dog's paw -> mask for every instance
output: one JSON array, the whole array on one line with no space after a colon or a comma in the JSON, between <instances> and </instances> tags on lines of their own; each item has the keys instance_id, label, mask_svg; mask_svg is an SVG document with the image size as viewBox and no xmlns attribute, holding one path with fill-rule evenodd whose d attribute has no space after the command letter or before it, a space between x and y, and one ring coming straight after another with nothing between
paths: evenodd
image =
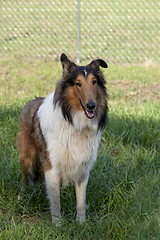
<instances>
[{"instance_id":1,"label":"dog's paw","mask_svg":"<svg viewBox=\"0 0 160 240\"><path fill-rule=\"evenodd\" d=\"M56 227L60 227L62 223L62 217L52 216L52 223L56 225Z\"/></svg>"},{"instance_id":2,"label":"dog's paw","mask_svg":"<svg viewBox=\"0 0 160 240\"><path fill-rule=\"evenodd\" d=\"M18 201L22 200L22 193L19 193L17 199Z\"/></svg>"},{"instance_id":3,"label":"dog's paw","mask_svg":"<svg viewBox=\"0 0 160 240\"><path fill-rule=\"evenodd\" d=\"M81 224L85 222L86 220L85 215L80 215L82 216L77 215L76 220L77 222Z\"/></svg>"}]
</instances>

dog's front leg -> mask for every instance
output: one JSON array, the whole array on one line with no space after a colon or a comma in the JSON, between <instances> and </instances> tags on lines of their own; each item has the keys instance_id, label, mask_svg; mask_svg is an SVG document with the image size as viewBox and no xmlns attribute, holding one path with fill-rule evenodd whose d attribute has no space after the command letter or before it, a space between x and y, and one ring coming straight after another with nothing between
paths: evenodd
<instances>
[{"instance_id":1,"label":"dog's front leg","mask_svg":"<svg viewBox=\"0 0 160 240\"><path fill-rule=\"evenodd\" d=\"M60 223L61 222L61 218L60 201L60 177L54 169L52 169L45 172L45 177L47 192L50 203L50 209L52 218L52 222L56 222Z\"/></svg>"},{"instance_id":2,"label":"dog's front leg","mask_svg":"<svg viewBox=\"0 0 160 240\"><path fill-rule=\"evenodd\" d=\"M80 223L84 221L85 221L85 207L86 193L86 189L88 181L88 176L87 176L83 179L79 182L79 183L75 185L76 193L77 209L77 215L76 220L80 222Z\"/></svg>"}]
</instances>

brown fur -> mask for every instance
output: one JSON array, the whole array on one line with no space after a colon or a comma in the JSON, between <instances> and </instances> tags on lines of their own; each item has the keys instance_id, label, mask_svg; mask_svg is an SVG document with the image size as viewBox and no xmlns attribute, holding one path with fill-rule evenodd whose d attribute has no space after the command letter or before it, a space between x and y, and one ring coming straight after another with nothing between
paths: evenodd
<instances>
[{"instance_id":1,"label":"brown fur","mask_svg":"<svg viewBox=\"0 0 160 240\"><path fill-rule=\"evenodd\" d=\"M79 87L77 87L77 91L78 99L80 99L84 107L85 106L86 106L88 101L90 100L94 100L92 101L96 102L97 87L96 83L95 85L93 85L93 81L95 81L95 79L93 75L93 74L90 73L87 77L86 79L84 76L80 75L77 76L76 82L80 84L81 85L80 89Z\"/></svg>"},{"instance_id":2,"label":"brown fur","mask_svg":"<svg viewBox=\"0 0 160 240\"><path fill-rule=\"evenodd\" d=\"M43 177L43 173L42 168L46 170L48 170L51 168L50 164L46 150L46 146L39 124L39 120L37 116L37 111L43 100L43 98L36 98L36 99L29 101L25 106L20 116L20 125L19 132L17 135L17 146L19 154L19 158L22 170L21 187L23 190L23 186L26 182L28 174L33 183L36 183L40 181Z\"/></svg>"},{"instance_id":3,"label":"brown fur","mask_svg":"<svg viewBox=\"0 0 160 240\"><path fill-rule=\"evenodd\" d=\"M76 79L75 81L75 85L73 86L68 87L66 90L66 98L67 102L71 107L72 105L72 112L77 112L75 111L79 110L83 111L83 109L80 103L80 99L83 104L85 107L87 103L89 98L95 101L96 101L96 87L92 85L92 81L95 79L93 75L91 74L90 73L86 79L85 78L83 75L79 74ZM81 88L78 87L77 84L80 84L81 86Z\"/></svg>"}]
</instances>

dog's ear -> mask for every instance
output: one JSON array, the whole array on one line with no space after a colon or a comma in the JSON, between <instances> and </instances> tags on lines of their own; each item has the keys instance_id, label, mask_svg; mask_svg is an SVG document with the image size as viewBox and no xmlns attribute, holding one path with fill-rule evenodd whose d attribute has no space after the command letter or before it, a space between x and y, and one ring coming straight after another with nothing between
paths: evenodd
<instances>
[{"instance_id":1,"label":"dog's ear","mask_svg":"<svg viewBox=\"0 0 160 240\"><path fill-rule=\"evenodd\" d=\"M71 67L76 66L73 62L71 62L67 56L65 55L67 54L62 53L60 58L62 65L63 69L63 73L64 75L67 74L68 74L68 73L71 68Z\"/></svg>"},{"instance_id":2,"label":"dog's ear","mask_svg":"<svg viewBox=\"0 0 160 240\"><path fill-rule=\"evenodd\" d=\"M97 60L93 60L89 65L95 68L97 69L95 70L99 70L99 67L108 68L108 66L106 62L104 60L100 59L95 59Z\"/></svg>"}]
</instances>

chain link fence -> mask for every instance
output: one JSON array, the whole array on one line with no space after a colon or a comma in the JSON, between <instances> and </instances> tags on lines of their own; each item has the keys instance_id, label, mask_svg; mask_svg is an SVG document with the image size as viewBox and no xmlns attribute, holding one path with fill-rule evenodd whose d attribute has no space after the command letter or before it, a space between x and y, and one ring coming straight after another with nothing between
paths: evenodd
<instances>
[{"instance_id":1,"label":"chain link fence","mask_svg":"<svg viewBox=\"0 0 160 240\"><path fill-rule=\"evenodd\" d=\"M92 58L101 57L112 63L140 63L151 59L156 62L160 62L160 2L156 0L117 0L113 1L107 0L83 0L79 1L73 0L12 0L0 0L0 56L12 55L34 57L53 57L58 60L60 55L63 51L70 56L74 60L80 57L81 60L91 59ZM80 23L78 17L80 15Z\"/></svg>"}]
</instances>

